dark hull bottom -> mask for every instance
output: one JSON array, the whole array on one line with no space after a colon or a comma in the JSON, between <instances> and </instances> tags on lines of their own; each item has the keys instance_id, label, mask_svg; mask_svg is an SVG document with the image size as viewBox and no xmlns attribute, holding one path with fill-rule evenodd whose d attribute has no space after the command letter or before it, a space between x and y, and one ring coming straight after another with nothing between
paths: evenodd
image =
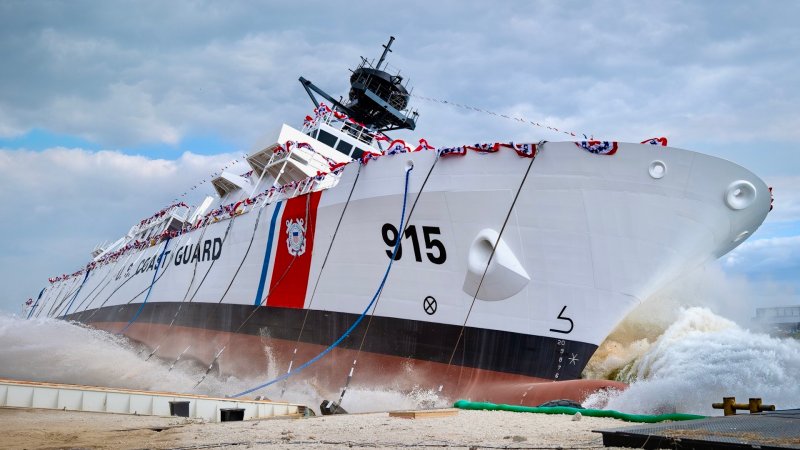
<instances>
[{"instance_id":1,"label":"dark hull bottom","mask_svg":"<svg viewBox=\"0 0 800 450\"><path fill-rule=\"evenodd\" d=\"M374 317L359 352L368 318L342 344L316 363L291 378L309 382L328 398L337 398L346 381L354 360L358 360L351 385L406 391L417 389L440 391L445 398L529 405L537 405L545 401L564 398L581 401L590 393L603 388L624 388L625 384L602 380L578 380L551 382L557 373L560 380L576 378L596 347L578 342L466 327L460 345L452 352L462 327L424 322ZM156 355L164 360L174 359L189 347L183 358L192 358L204 364L215 363L220 374L268 381L267 368L271 374L285 374L295 349L294 368L320 353L352 324L358 315L319 311L294 309L237 305L184 304L178 313L178 303L146 304L141 314L125 333L130 338L152 348L158 347ZM111 332L120 332L134 315L138 305L103 308L68 317ZM306 323L301 341L297 340L304 319ZM573 354L581 357L577 362L568 361ZM226 349L214 363L215 357L222 348ZM169 323L174 316L177 321L170 328Z\"/></svg>"},{"instance_id":2,"label":"dark hull bottom","mask_svg":"<svg viewBox=\"0 0 800 450\"><path fill-rule=\"evenodd\" d=\"M535 406L549 400L560 399L584 400L588 395L598 390L607 388L624 389L625 384L603 380L576 380L555 382L551 380L446 364L337 348L313 365L291 378L297 381L307 381L325 394L325 398L336 399L346 381L353 361L357 360L352 384L378 389L383 388L401 391L409 391L420 388L436 390L441 386L443 396L452 400L460 399ZM193 358L210 365L221 348L226 347L216 362L220 375L231 374L240 377L251 377L266 381L266 369L270 363L278 365L277 373L284 373L296 347L295 367L310 359L323 350L324 346L264 337L174 326L170 330L167 325L135 323L124 333L130 338L152 348L159 344L157 355L165 359L176 358L182 351L191 346L184 356ZM92 326L112 332L120 330L126 324L118 322L92 323ZM169 343L160 342L167 331L170 335Z\"/></svg>"}]
</instances>

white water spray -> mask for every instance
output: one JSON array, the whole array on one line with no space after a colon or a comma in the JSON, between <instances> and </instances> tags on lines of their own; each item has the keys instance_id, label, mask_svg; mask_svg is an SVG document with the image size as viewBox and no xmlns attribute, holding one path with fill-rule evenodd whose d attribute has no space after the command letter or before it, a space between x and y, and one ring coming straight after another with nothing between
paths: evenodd
<instances>
[{"instance_id":1,"label":"white water spray","mask_svg":"<svg viewBox=\"0 0 800 450\"><path fill-rule=\"evenodd\" d=\"M170 372L172 362L153 358L146 360L151 350L144 350L123 337L62 320L44 318L27 320L17 317L0 314L0 378L145 390L193 393L221 397L239 392L272 378L279 372L277 367L265 367L263 378L253 379L208 375L199 386L195 387L207 368L182 359ZM438 406L445 406L449 403L431 391L417 390L410 392L366 389L356 385L350 387L343 406L350 412L380 411ZM317 409L323 397L314 386L306 382L294 382L290 380L282 400L302 404ZM252 394L277 399L283 386L275 385Z\"/></svg>"},{"instance_id":2,"label":"white water spray","mask_svg":"<svg viewBox=\"0 0 800 450\"><path fill-rule=\"evenodd\" d=\"M716 315L706 308L692 307L681 311L677 320L642 355L622 368L617 378L632 383L625 392L593 395L583 405L641 414L678 412L712 415L721 415L721 411L711 409L712 402L721 402L724 396L736 396L738 401L746 402L749 397L761 397L766 404L775 404L777 409L800 408L800 386L795 379L800 370L800 343L794 340L777 338L745 330L731 321Z\"/></svg>"}]
</instances>

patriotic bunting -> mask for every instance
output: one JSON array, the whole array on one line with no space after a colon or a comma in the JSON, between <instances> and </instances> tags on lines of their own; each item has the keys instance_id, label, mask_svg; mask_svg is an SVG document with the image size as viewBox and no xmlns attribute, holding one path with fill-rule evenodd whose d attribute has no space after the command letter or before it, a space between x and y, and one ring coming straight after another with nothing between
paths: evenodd
<instances>
[{"instance_id":1,"label":"patriotic bunting","mask_svg":"<svg viewBox=\"0 0 800 450\"><path fill-rule=\"evenodd\" d=\"M666 137L660 137L656 138L652 138L642 141L641 144L645 144L666 146L668 145Z\"/></svg>"},{"instance_id":2,"label":"patriotic bunting","mask_svg":"<svg viewBox=\"0 0 800 450\"><path fill-rule=\"evenodd\" d=\"M467 146L468 149L475 151L479 153L496 153L499 149L499 144L497 143L488 144L487 142L483 144L475 144L472 146Z\"/></svg>"},{"instance_id":3,"label":"patriotic bunting","mask_svg":"<svg viewBox=\"0 0 800 450\"><path fill-rule=\"evenodd\" d=\"M383 155L381 154L374 153L367 151L361 156L360 163L363 165L367 165L369 161L376 160L381 156Z\"/></svg>"},{"instance_id":4,"label":"patriotic bunting","mask_svg":"<svg viewBox=\"0 0 800 450\"><path fill-rule=\"evenodd\" d=\"M438 156L442 158L450 156L465 156L467 152L467 149L464 145L459 147L452 147L440 148L438 151Z\"/></svg>"},{"instance_id":5,"label":"patriotic bunting","mask_svg":"<svg viewBox=\"0 0 800 450\"><path fill-rule=\"evenodd\" d=\"M388 148L385 153L387 155L393 155L401 153L405 153L410 152L409 148L403 140L398 139L391 142Z\"/></svg>"},{"instance_id":6,"label":"patriotic bunting","mask_svg":"<svg viewBox=\"0 0 800 450\"><path fill-rule=\"evenodd\" d=\"M521 144L507 143L499 143L498 146L512 149L521 157L534 158L538 152L537 145L536 143L525 143Z\"/></svg>"},{"instance_id":7,"label":"patriotic bunting","mask_svg":"<svg viewBox=\"0 0 800 450\"><path fill-rule=\"evenodd\" d=\"M576 145L591 153L595 154L604 155L611 155L615 154L618 148L618 143L615 141L591 141L583 141L575 142Z\"/></svg>"},{"instance_id":8,"label":"patriotic bunting","mask_svg":"<svg viewBox=\"0 0 800 450\"><path fill-rule=\"evenodd\" d=\"M425 139L419 139L419 145L412 152L416 152L424 150L436 150L435 147L431 146Z\"/></svg>"},{"instance_id":9,"label":"patriotic bunting","mask_svg":"<svg viewBox=\"0 0 800 450\"><path fill-rule=\"evenodd\" d=\"M145 226L157 220L164 216L169 212L170 212L174 209L181 207L185 208L189 208L189 206L182 202L178 202L167 207L154 214L150 217L140 221L139 226L140 228Z\"/></svg>"},{"instance_id":10,"label":"patriotic bunting","mask_svg":"<svg viewBox=\"0 0 800 450\"><path fill-rule=\"evenodd\" d=\"M329 165L329 173L319 171L315 175L299 181L293 181L280 186L273 186L253 197L219 207L198 218L194 224L186 224L179 230L166 230L147 241L136 239L113 252L107 254L70 275L66 274L48 279L52 284L83 274L99 265L114 262L132 250L139 250L156 245L166 238L172 238L226 218L231 218L245 213L261 201L270 201L280 194L284 194L292 196L305 194L313 184L321 182L330 175L340 176L349 162L337 162L315 151L309 143L288 141L276 149L274 154L281 158L295 149L302 148L322 158ZM383 133L375 132L370 136L377 141L390 142L389 147L385 153L365 152L359 161L362 166L385 155L431 150L437 151L437 157L464 156L471 150L484 154L497 153L501 147L512 149L521 157L535 158L539 149L536 143L480 143L468 146L446 147L437 149L424 139L419 139L419 145L412 150L403 140L391 140ZM577 146L591 153L602 155L614 155L618 148L618 143L613 141L602 141L588 140L575 142ZM304 120L304 126L312 125L323 116L332 115L338 120L343 120L363 126L342 113L331 110L327 105L321 103L314 111L314 117L306 116ZM140 229L160 219L176 208L190 208L186 203L175 203L139 222ZM668 140L664 137L645 140L641 144L659 145L666 146ZM238 158L224 166L223 171L238 162ZM253 170L240 174L245 178L251 178ZM203 180L189 189L195 190L208 180ZM517 121L526 122L523 119L500 115ZM482 111L476 108L455 104L457 106ZM546 127L555 131L561 131L552 127ZM529 122L537 126L543 126L534 122ZM245 154L241 157L245 159L249 156ZM564 131L573 136L576 134ZM180 195L185 196L187 191Z\"/></svg>"}]
</instances>

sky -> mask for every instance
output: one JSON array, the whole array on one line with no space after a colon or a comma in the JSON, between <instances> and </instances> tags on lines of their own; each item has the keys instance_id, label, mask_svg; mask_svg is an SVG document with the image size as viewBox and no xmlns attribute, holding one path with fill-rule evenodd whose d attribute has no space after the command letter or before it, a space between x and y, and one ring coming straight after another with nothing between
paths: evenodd
<instances>
[{"instance_id":1,"label":"sky","mask_svg":"<svg viewBox=\"0 0 800 450\"><path fill-rule=\"evenodd\" d=\"M347 93L349 72L363 57L377 58L390 35L397 37L388 60L413 86L412 107L420 112L417 130L394 137L425 138L435 146L502 140L529 141L565 139L548 130L453 106L452 102L519 117L598 138L637 142L649 137L667 136L671 145L729 159L750 169L775 188L775 210L748 240L717 263L728 278L754 285L753 307L800 303L800 107L800 33L795 19L800 17L800 1L521 1L515 2L449 1L362 2L194 1L1 1L0 5L0 203L4 206L0 226L0 310L19 313L22 302L38 293L49 277L74 271L86 264L95 245L116 240L135 223L179 198L194 202L210 191L209 175L274 139L282 123L299 126L313 106L297 80L302 75L336 96ZM448 100L448 105L421 97Z\"/></svg>"}]
</instances>

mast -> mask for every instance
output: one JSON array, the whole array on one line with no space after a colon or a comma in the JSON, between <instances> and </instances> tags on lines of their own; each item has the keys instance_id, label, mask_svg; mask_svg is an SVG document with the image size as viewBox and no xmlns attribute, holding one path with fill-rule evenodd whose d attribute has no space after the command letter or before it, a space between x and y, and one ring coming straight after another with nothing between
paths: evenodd
<instances>
[{"instance_id":1,"label":"mast","mask_svg":"<svg viewBox=\"0 0 800 450\"><path fill-rule=\"evenodd\" d=\"M345 113L355 120L377 131L386 131L402 129L415 130L418 113L408 109L410 94L399 73L393 75L388 72L388 63L382 71L380 65L384 64L387 54L392 52L391 46L395 38L390 36L388 43L383 45L384 50L375 67L362 56L360 65L353 70L350 79L350 88L347 101L343 102L337 100L303 77L298 78L316 107L320 105L314 94L315 93L329 101L337 109Z\"/></svg>"}]
</instances>

